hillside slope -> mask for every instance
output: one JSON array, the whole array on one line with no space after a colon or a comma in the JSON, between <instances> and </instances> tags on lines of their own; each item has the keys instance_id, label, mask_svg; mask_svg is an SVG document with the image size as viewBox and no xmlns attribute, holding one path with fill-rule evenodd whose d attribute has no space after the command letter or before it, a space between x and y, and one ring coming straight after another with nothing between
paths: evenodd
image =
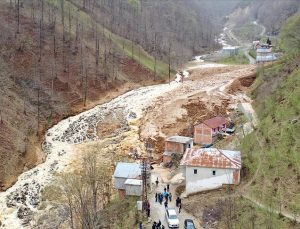
<instances>
[{"instance_id":1,"label":"hillside slope","mask_svg":"<svg viewBox=\"0 0 300 229\"><path fill-rule=\"evenodd\" d=\"M45 130L62 119L97 104L111 99L129 90L140 86L169 81L169 64L174 69L187 59L194 53L216 48L214 38L221 26L212 26L211 20L202 21L206 8L202 7L191 0L186 5L181 1L169 1L164 4L159 1L113 1L103 0L99 1L61 0L22 0L18 1L1 1L0 6L0 86L0 189L5 190L13 183L21 172L30 168L43 161L45 156L40 147ZM232 9L228 6L226 10L219 9L224 15Z\"/></svg>"},{"instance_id":2,"label":"hillside slope","mask_svg":"<svg viewBox=\"0 0 300 229\"><path fill-rule=\"evenodd\" d=\"M300 34L300 15L299 14L291 18L282 30L281 37L281 47L286 51L286 57L279 61L265 67L261 68L259 75L252 93L260 122L256 130L245 138L242 143L242 148L244 155L245 171L247 171L247 177L251 177L255 175L254 179L247 191L249 195L268 206L279 211L285 211L297 217L300 217L300 159L299 155L300 143L300 105L299 101L300 95L300 54L299 50Z\"/></svg>"}]
</instances>

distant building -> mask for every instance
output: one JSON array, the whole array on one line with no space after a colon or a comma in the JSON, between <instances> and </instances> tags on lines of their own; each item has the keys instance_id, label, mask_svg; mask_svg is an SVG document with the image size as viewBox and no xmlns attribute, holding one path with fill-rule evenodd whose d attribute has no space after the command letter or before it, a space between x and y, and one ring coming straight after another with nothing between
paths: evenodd
<instances>
[{"instance_id":1,"label":"distant building","mask_svg":"<svg viewBox=\"0 0 300 229\"><path fill-rule=\"evenodd\" d=\"M142 193L141 167L140 164L136 163L129 163L119 162L116 167L114 174L114 176L115 188L118 189L120 198L126 196L124 195L129 195L140 196Z\"/></svg>"},{"instance_id":2,"label":"distant building","mask_svg":"<svg viewBox=\"0 0 300 229\"><path fill-rule=\"evenodd\" d=\"M186 191L187 195L198 192L208 190L219 188L227 184L240 184L240 171L242 166L241 157L241 153L238 151L221 150L214 148L206 148L204 149L187 149L181 161L180 165L181 165L186 182Z\"/></svg>"},{"instance_id":3,"label":"distant building","mask_svg":"<svg viewBox=\"0 0 300 229\"><path fill-rule=\"evenodd\" d=\"M193 139L188 137L180 136L174 136L167 138L165 142L165 151L163 155L163 162L165 165L171 162L173 158L173 157L177 155L182 156L187 148L192 148L193 146Z\"/></svg>"},{"instance_id":4,"label":"distant building","mask_svg":"<svg viewBox=\"0 0 300 229\"><path fill-rule=\"evenodd\" d=\"M214 118L207 120L200 124L195 126L194 129L194 142L198 144L212 144L214 140L214 138L218 133L222 131L226 131L227 119L223 117L214 117Z\"/></svg>"},{"instance_id":5,"label":"distant building","mask_svg":"<svg viewBox=\"0 0 300 229\"><path fill-rule=\"evenodd\" d=\"M226 46L222 48L222 53L225 55L234 56L232 55L237 55L238 53L238 51L239 47L235 46Z\"/></svg>"},{"instance_id":6,"label":"distant building","mask_svg":"<svg viewBox=\"0 0 300 229\"><path fill-rule=\"evenodd\" d=\"M272 50L272 46L268 44L258 44L256 47L256 61L259 62L268 62L277 60L277 58L273 52Z\"/></svg>"}]
</instances>

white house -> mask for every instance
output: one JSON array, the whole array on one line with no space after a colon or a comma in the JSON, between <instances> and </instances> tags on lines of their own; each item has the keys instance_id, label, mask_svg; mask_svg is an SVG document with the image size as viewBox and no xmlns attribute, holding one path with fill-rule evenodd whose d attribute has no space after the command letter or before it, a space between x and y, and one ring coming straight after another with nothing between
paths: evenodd
<instances>
[{"instance_id":1,"label":"white house","mask_svg":"<svg viewBox=\"0 0 300 229\"><path fill-rule=\"evenodd\" d=\"M137 163L129 163L119 162L116 167L114 174L114 180L115 188L118 189L120 197L124 197L126 195L133 195L140 196L142 193L141 166Z\"/></svg>"},{"instance_id":2,"label":"white house","mask_svg":"<svg viewBox=\"0 0 300 229\"><path fill-rule=\"evenodd\" d=\"M186 182L186 191L187 195L201 191L210 190L222 187L222 185L227 184L239 184L240 180L241 160L241 153L238 151L221 150L214 148L202 148L200 149L187 149L181 161L181 165Z\"/></svg>"}]
</instances>

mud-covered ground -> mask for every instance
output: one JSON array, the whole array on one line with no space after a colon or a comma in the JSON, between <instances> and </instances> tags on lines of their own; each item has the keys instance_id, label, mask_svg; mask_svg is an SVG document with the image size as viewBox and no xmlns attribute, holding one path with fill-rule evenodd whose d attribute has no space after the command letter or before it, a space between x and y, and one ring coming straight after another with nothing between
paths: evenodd
<instances>
[{"instance_id":1,"label":"mud-covered ground","mask_svg":"<svg viewBox=\"0 0 300 229\"><path fill-rule=\"evenodd\" d=\"M245 95L245 91L255 79L255 67L250 65L244 66L227 66L221 65L209 66L209 68L204 68L205 64L199 64L200 67L193 65L188 68L191 74L188 78L185 78L183 84L171 91L160 96L154 101L153 105L148 108L146 113L142 120L140 128L140 135L141 139L151 139L157 154L157 158L161 157L164 147L164 140L166 136L177 135L193 136L193 127L205 120L219 115L224 116L228 116L232 110L236 107L238 103L247 103L251 100Z\"/></svg>"}]
</instances>

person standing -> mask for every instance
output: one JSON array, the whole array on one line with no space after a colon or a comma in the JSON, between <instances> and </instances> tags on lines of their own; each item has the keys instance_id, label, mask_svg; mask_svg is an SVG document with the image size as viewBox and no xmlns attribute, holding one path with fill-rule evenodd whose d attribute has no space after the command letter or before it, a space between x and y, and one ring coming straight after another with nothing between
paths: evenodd
<instances>
[{"instance_id":1,"label":"person standing","mask_svg":"<svg viewBox=\"0 0 300 229\"><path fill-rule=\"evenodd\" d=\"M165 196L166 201L168 201L169 197L169 193L167 192L166 191Z\"/></svg>"},{"instance_id":2,"label":"person standing","mask_svg":"<svg viewBox=\"0 0 300 229\"><path fill-rule=\"evenodd\" d=\"M176 200L176 207L178 207L179 203L179 199L181 198L177 197Z\"/></svg>"},{"instance_id":3,"label":"person standing","mask_svg":"<svg viewBox=\"0 0 300 229\"><path fill-rule=\"evenodd\" d=\"M159 219L159 222L157 224L157 228L160 228L161 226L161 221Z\"/></svg>"},{"instance_id":4,"label":"person standing","mask_svg":"<svg viewBox=\"0 0 300 229\"><path fill-rule=\"evenodd\" d=\"M158 187L159 181L157 176L156 182L155 180L156 186L157 187Z\"/></svg>"},{"instance_id":5,"label":"person standing","mask_svg":"<svg viewBox=\"0 0 300 229\"><path fill-rule=\"evenodd\" d=\"M173 194L169 193L169 200L171 203L172 199L172 195Z\"/></svg>"},{"instance_id":6,"label":"person standing","mask_svg":"<svg viewBox=\"0 0 300 229\"><path fill-rule=\"evenodd\" d=\"M167 190L169 193L169 188L170 188L168 183L167 186Z\"/></svg>"},{"instance_id":7,"label":"person standing","mask_svg":"<svg viewBox=\"0 0 300 229\"><path fill-rule=\"evenodd\" d=\"M159 201L158 200L158 195L159 194L155 193L155 202Z\"/></svg>"},{"instance_id":8,"label":"person standing","mask_svg":"<svg viewBox=\"0 0 300 229\"><path fill-rule=\"evenodd\" d=\"M157 224L156 223L154 220L152 227L152 229L156 229Z\"/></svg>"},{"instance_id":9,"label":"person standing","mask_svg":"<svg viewBox=\"0 0 300 229\"><path fill-rule=\"evenodd\" d=\"M182 204L180 201L179 206L179 214L181 212Z\"/></svg>"},{"instance_id":10,"label":"person standing","mask_svg":"<svg viewBox=\"0 0 300 229\"><path fill-rule=\"evenodd\" d=\"M167 209L168 208L168 204L167 199L164 203L165 208Z\"/></svg>"}]
</instances>

